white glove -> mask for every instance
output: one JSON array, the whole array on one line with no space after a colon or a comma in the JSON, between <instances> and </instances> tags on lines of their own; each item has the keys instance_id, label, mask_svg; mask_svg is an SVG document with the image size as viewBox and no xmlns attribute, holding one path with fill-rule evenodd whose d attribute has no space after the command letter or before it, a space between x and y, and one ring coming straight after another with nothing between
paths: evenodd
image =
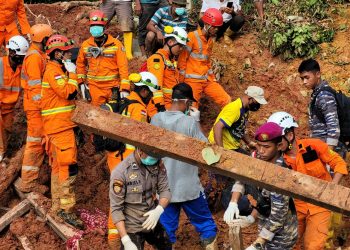
<instances>
[{"instance_id":1,"label":"white glove","mask_svg":"<svg viewBox=\"0 0 350 250\"><path fill-rule=\"evenodd\" d=\"M224 214L224 220L227 224L233 221L234 219L239 217L239 213L238 204L235 202L230 202L229 205Z\"/></svg>"},{"instance_id":2,"label":"white glove","mask_svg":"<svg viewBox=\"0 0 350 250\"><path fill-rule=\"evenodd\" d=\"M1 163L4 157L4 154L0 154L0 161Z\"/></svg>"},{"instance_id":3,"label":"white glove","mask_svg":"<svg viewBox=\"0 0 350 250\"><path fill-rule=\"evenodd\" d=\"M88 88L87 84L83 83L81 84L80 85L80 89L82 96L84 100L88 100L88 102L91 98L90 92L89 90L89 86Z\"/></svg>"},{"instance_id":4,"label":"white glove","mask_svg":"<svg viewBox=\"0 0 350 250\"><path fill-rule=\"evenodd\" d=\"M75 73L76 71L76 65L73 63L68 61L64 61L64 65L67 71L71 73Z\"/></svg>"},{"instance_id":5,"label":"white glove","mask_svg":"<svg viewBox=\"0 0 350 250\"><path fill-rule=\"evenodd\" d=\"M129 92L125 91L121 91L120 94L120 98L127 98L125 97L129 96Z\"/></svg>"},{"instance_id":6,"label":"white glove","mask_svg":"<svg viewBox=\"0 0 350 250\"><path fill-rule=\"evenodd\" d=\"M154 229L157 224L159 219L161 215L164 211L163 207L159 205L156 208L144 214L143 217L148 216L148 218L146 220L142 225L143 229L148 229L146 230Z\"/></svg>"},{"instance_id":7,"label":"white glove","mask_svg":"<svg viewBox=\"0 0 350 250\"><path fill-rule=\"evenodd\" d=\"M240 226L241 228L245 228L249 226L255 222L255 218L253 216L249 215L250 216L239 216L238 219L235 219L231 221L232 224L236 226Z\"/></svg>"},{"instance_id":8,"label":"white glove","mask_svg":"<svg viewBox=\"0 0 350 250\"><path fill-rule=\"evenodd\" d=\"M251 245L244 250L258 250L255 246Z\"/></svg>"},{"instance_id":9,"label":"white glove","mask_svg":"<svg viewBox=\"0 0 350 250\"><path fill-rule=\"evenodd\" d=\"M193 107L190 107L190 116L194 117L194 118L198 123L200 120L200 112L197 108Z\"/></svg>"},{"instance_id":10,"label":"white glove","mask_svg":"<svg viewBox=\"0 0 350 250\"><path fill-rule=\"evenodd\" d=\"M137 246L133 243L128 235L126 235L122 237L121 240L121 241L123 245L125 250L138 250Z\"/></svg>"},{"instance_id":11,"label":"white glove","mask_svg":"<svg viewBox=\"0 0 350 250\"><path fill-rule=\"evenodd\" d=\"M233 0L233 8L235 12L242 10L241 9L240 3L239 0Z\"/></svg>"}]
</instances>

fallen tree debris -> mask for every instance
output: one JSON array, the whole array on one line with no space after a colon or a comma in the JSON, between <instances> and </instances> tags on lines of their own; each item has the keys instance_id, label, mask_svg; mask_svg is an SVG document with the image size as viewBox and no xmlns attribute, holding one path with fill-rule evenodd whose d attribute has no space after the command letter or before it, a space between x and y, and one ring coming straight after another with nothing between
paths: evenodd
<instances>
[{"instance_id":1,"label":"fallen tree debris","mask_svg":"<svg viewBox=\"0 0 350 250\"><path fill-rule=\"evenodd\" d=\"M35 249L32 244L31 244L29 240L26 236L22 236L16 235L17 239L21 242L22 246L25 250L33 250Z\"/></svg>"},{"instance_id":2,"label":"fallen tree debris","mask_svg":"<svg viewBox=\"0 0 350 250\"><path fill-rule=\"evenodd\" d=\"M10 224L15 219L21 216L29 211L31 207L31 202L30 204L29 200L25 199L0 218L0 232Z\"/></svg>"},{"instance_id":3,"label":"fallen tree debris","mask_svg":"<svg viewBox=\"0 0 350 250\"><path fill-rule=\"evenodd\" d=\"M72 1L68 2L58 2L53 4L58 5L62 7L63 7L63 11L66 12L67 12L71 9L75 7L84 6L94 6L96 7L100 5L99 1L95 2L85 1Z\"/></svg>"}]
</instances>

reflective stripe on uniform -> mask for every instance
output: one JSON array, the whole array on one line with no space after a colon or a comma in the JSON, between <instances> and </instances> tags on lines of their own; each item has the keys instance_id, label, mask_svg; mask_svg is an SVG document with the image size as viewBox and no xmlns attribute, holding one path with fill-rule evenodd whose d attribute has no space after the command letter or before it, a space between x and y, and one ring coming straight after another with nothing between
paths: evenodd
<instances>
[{"instance_id":1,"label":"reflective stripe on uniform","mask_svg":"<svg viewBox=\"0 0 350 250\"><path fill-rule=\"evenodd\" d=\"M130 84L130 81L125 79L124 79L120 81L122 82L120 83L126 84Z\"/></svg>"},{"instance_id":2,"label":"reflective stripe on uniform","mask_svg":"<svg viewBox=\"0 0 350 250\"><path fill-rule=\"evenodd\" d=\"M38 95L34 95L32 98L33 101L36 101L41 100L41 94L36 94Z\"/></svg>"},{"instance_id":3,"label":"reflective stripe on uniform","mask_svg":"<svg viewBox=\"0 0 350 250\"><path fill-rule=\"evenodd\" d=\"M135 147L135 146L128 144L126 144L126 149L133 150L137 149Z\"/></svg>"},{"instance_id":4,"label":"reflective stripe on uniform","mask_svg":"<svg viewBox=\"0 0 350 250\"><path fill-rule=\"evenodd\" d=\"M34 80L28 80L27 82L29 86L33 86L41 84L41 79L36 79Z\"/></svg>"},{"instance_id":5,"label":"reflective stripe on uniform","mask_svg":"<svg viewBox=\"0 0 350 250\"><path fill-rule=\"evenodd\" d=\"M38 54L41 58L41 60L43 64L43 68L42 72L43 74L46 66L46 61L41 55L39 51L35 50L31 50L27 52L25 57L24 60L31 55L36 54ZM21 73L21 77L22 79L27 81L29 78L29 76L24 73L24 68L23 68ZM30 84L28 80L28 85L32 86L34 86ZM37 81L35 80L34 80L32 81ZM35 83L34 85L36 85Z\"/></svg>"},{"instance_id":6,"label":"reflective stripe on uniform","mask_svg":"<svg viewBox=\"0 0 350 250\"><path fill-rule=\"evenodd\" d=\"M69 106L59 107L51 109L43 110L41 112L42 116L45 116L52 115L60 113L69 112L75 109L75 105L71 105Z\"/></svg>"},{"instance_id":7,"label":"reflective stripe on uniform","mask_svg":"<svg viewBox=\"0 0 350 250\"><path fill-rule=\"evenodd\" d=\"M76 80L70 79L68 80L68 84L74 85L77 89L78 88L78 84Z\"/></svg>"},{"instance_id":8,"label":"reflective stripe on uniform","mask_svg":"<svg viewBox=\"0 0 350 250\"><path fill-rule=\"evenodd\" d=\"M13 92L19 92L21 91L21 87L4 86L1 86L0 84L0 90L7 90Z\"/></svg>"},{"instance_id":9,"label":"reflective stripe on uniform","mask_svg":"<svg viewBox=\"0 0 350 250\"><path fill-rule=\"evenodd\" d=\"M158 91L153 93L153 98L158 98L163 97L163 92L160 92Z\"/></svg>"},{"instance_id":10,"label":"reflective stripe on uniform","mask_svg":"<svg viewBox=\"0 0 350 250\"><path fill-rule=\"evenodd\" d=\"M86 75L84 74L77 74L77 78L80 79L85 79L86 77Z\"/></svg>"},{"instance_id":11,"label":"reflective stripe on uniform","mask_svg":"<svg viewBox=\"0 0 350 250\"><path fill-rule=\"evenodd\" d=\"M163 93L168 94L172 94L173 90L168 88L162 88L163 92Z\"/></svg>"},{"instance_id":12,"label":"reflective stripe on uniform","mask_svg":"<svg viewBox=\"0 0 350 250\"><path fill-rule=\"evenodd\" d=\"M119 234L118 230L116 229L108 229L108 233L109 235L112 234Z\"/></svg>"},{"instance_id":13,"label":"reflective stripe on uniform","mask_svg":"<svg viewBox=\"0 0 350 250\"><path fill-rule=\"evenodd\" d=\"M41 137L37 137L27 136L26 141L29 142L41 142L42 140L42 138Z\"/></svg>"},{"instance_id":14,"label":"reflective stripe on uniform","mask_svg":"<svg viewBox=\"0 0 350 250\"><path fill-rule=\"evenodd\" d=\"M102 76L97 76L87 75L87 78L91 80L101 81L105 81L110 80L118 79L119 75Z\"/></svg>"},{"instance_id":15,"label":"reflective stripe on uniform","mask_svg":"<svg viewBox=\"0 0 350 250\"><path fill-rule=\"evenodd\" d=\"M185 78L189 78L198 79L205 80L207 79L207 75L203 75L191 74L185 74Z\"/></svg>"},{"instance_id":16,"label":"reflective stripe on uniform","mask_svg":"<svg viewBox=\"0 0 350 250\"><path fill-rule=\"evenodd\" d=\"M50 84L47 82L42 82L42 88L50 88Z\"/></svg>"},{"instance_id":17,"label":"reflective stripe on uniform","mask_svg":"<svg viewBox=\"0 0 350 250\"><path fill-rule=\"evenodd\" d=\"M33 171L37 172L41 169L39 167L35 166L29 166L25 165L27 166L22 166L22 170L27 171Z\"/></svg>"},{"instance_id":18,"label":"reflective stripe on uniform","mask_svg":"<svg viewBox=\"0 0 350 250\"><path fill-rule=\"evenodd\" d=\"M181 75L185 75L185 70L179 70L179 72Z\"/></svg>"},{"instance_id":19,"label":"reflective stripe on uniform","mask_svg":"<svg viewBox=\"0 0 350 250\"><path fill-rule=\"evenodd\" d=\"M194 34L196 38L198 45L199 49L199 53L196 53L192 52L191 51L190 56L196 59L200 59L207 60L209 59L209 56L208 55L204 55L203 52L203 47L198 31L195 31Z\"/></svg>"},{"instance_id":20,"label":"reflective stripe on uniform","mask_svg":"<svg viewBox=\"0 0 350 250\"><path fill-rule=\"evenodd\" d=\"M0 85L1 87L4 83L4 70L3 57L0 57Z\"/></svg>"},{"instance_id":21,"label":"reflective stripe on uniform","mask_svg":"<svg viewBox=\"0 0 350 250\"><path fill-rule=\"evenodd\" d=\"M61 205L65 205L74 204L75 202L75 198L61 198L60 201Z\"/></svg>"}]
</instances>

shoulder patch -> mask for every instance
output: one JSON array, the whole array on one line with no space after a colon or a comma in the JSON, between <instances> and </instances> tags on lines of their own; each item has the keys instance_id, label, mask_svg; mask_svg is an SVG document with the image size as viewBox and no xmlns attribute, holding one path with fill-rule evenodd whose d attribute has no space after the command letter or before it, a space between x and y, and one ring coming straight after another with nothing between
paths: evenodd
<instances>
[{"instance_id":1,"label":"shoulder patch","mask_svg":"<svg viewBox=\"0 0 350 250\"><path fill-rule=\"evenodd\" d=\"M115 193L116 194L120 194L120 192L121 192L124 185L123 181L121 180L116 179L116 180L113 181L113 190Z\"/></svg>"},{"instance_id":2,"label":"shoulder patch","mask_svg":"<svg viewBox=\"0 0 350 250\"><path fill-rule=\"evenodd\" d=\"M56 75L53 77L57 80L62 78L62 76L60 75Z\"/></svg>"},{"instance_id":3,"label":"shoulder patch","mask_svg":"<svg viewBox=\"0 0 350 250\"><path fill-rule=\"evenodd\" d=\"M159 70L160 68L160 64L159 63L155 63L153 66L154 69Z\"/></svg>"}]
</instances>

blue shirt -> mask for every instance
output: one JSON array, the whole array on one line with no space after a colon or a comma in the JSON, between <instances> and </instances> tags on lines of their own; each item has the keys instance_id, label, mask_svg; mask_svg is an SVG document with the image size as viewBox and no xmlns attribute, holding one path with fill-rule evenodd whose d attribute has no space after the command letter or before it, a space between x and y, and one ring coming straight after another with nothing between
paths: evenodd
<instances>
[{"instance_id":1,"label":"blue shirt","mask_svg":"<svg viewBox=\"0 0 350 250\"><path fill-rule=\"evenodd\" d=\"M151 19L152 22L155 23L162 32L164 35L164 28L165 26L178 27L182 28L186 30L186 28L188 21L188 15L186 12L184 15L176 17L175 20L171 15L171 6L167 6L165 7L159 8L155 13Z\"/></svg>"}]
</instances>

